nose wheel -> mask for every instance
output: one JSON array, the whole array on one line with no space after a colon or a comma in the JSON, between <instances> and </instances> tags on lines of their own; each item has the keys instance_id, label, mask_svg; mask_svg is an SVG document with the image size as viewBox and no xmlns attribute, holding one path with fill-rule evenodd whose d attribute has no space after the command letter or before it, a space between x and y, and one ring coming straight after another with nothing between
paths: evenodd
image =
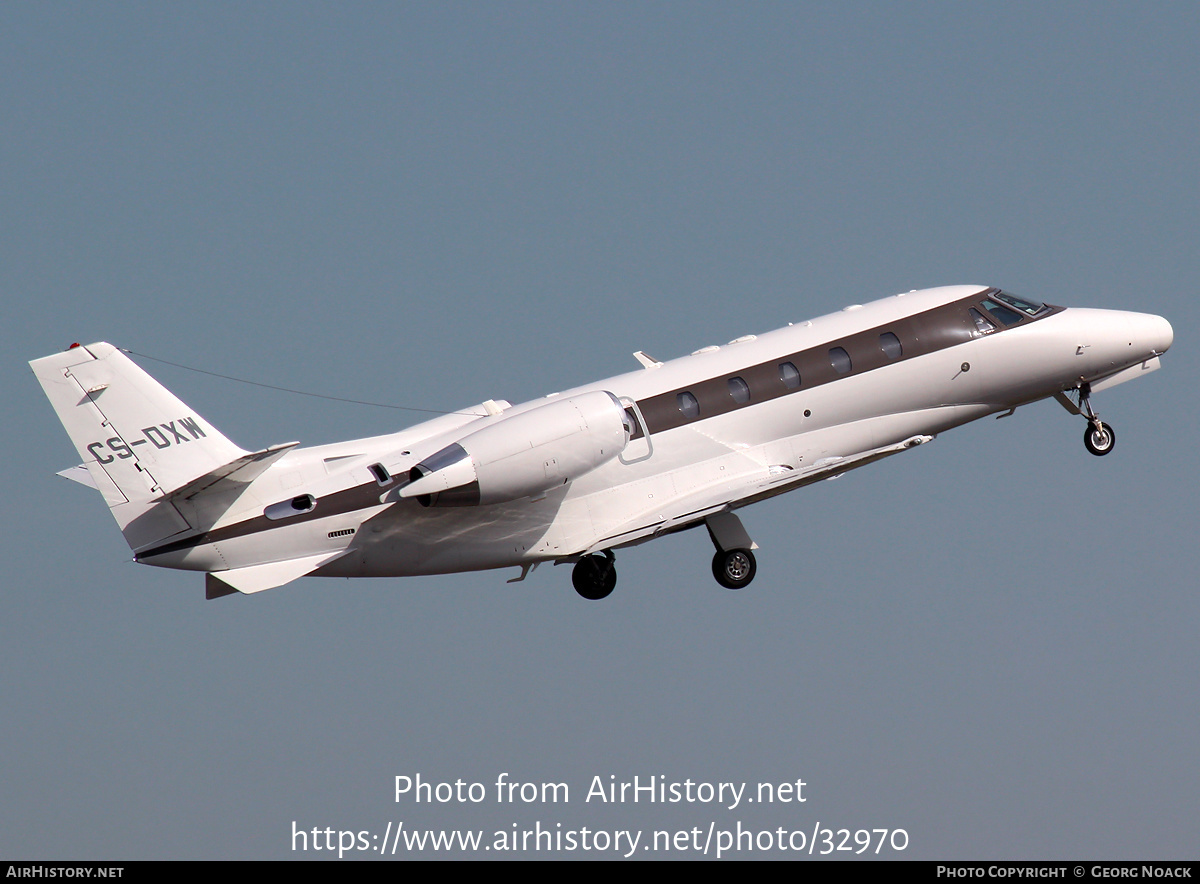
<instances>
[{"instance_id":1,"label":"nose wheel","mask_svg":"<svg viewBox=\"0 0 1200 884\"><path fill-rule=\"evenodd\" d=\"M1061 391L1054 396L1066 410L1073 414L1082 415L1089 422L1084 435L1085 446L1090 453L1097 456L1104 456L1111 452L1115 446L1115 433L1110 425L1101 421L1091 406L1090 401L1091 386L1086 381L1076 388L1078 395L1078 404L1072 401L1066 393Z\"/></svg>"},{"instance_id":2,"label":"nose wheel","mask_svg":"<svg viewBox=\"0 0 1200 884\"><path fill-rule=\"evenodd\" d=\"M1107 423L1096 421L1095 424L1089 424L1084 435L1084 445L1090 453L1097 456L1103 456L1112 451L1115 445L1115 433Z\"/></svg>"}]
</instances>

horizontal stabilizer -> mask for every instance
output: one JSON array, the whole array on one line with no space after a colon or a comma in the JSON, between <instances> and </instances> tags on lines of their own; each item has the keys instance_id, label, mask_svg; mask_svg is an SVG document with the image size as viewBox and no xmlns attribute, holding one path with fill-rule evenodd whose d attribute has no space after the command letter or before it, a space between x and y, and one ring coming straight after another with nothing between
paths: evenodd
<instances>
[{"instance_id":1,"label":"horizontal stabilizer","mask_svg":"<svg viewBox=\"0 0 1200 884\"><path fill-rule=\"evenodd\" d=\"M347 549L332 553L326 553L283 561L208 573L206 581L206 597L210 599L229 594L224 586L247 595L283 585L306 575L327 563L346 554Z\"/></svg>"},{"instance_id":2,"label":"horizontal stabilizer","mask_svg":"<svg viewBox=\"0 0 1200 884\"><path fill-rule=\"evenodd\" d=\"M57 473L58 475L89 487L99 490L97 483L85 464L79 464L79 465L62 470Z\"/></svg>"},{"instance_id":3,"label":"horizontal stabilizer","mask_svg":"<svg viewBox=\"0 0 1200 884\"><path fill-rule=\"evenodd\" d=\"M297 446L300 442L290 442L272 446L256 452L246 454L166 493L162 499L184 499L191 500L202 494L216 494L249 485L281 457Z\"/></svg>"}]
</instances>

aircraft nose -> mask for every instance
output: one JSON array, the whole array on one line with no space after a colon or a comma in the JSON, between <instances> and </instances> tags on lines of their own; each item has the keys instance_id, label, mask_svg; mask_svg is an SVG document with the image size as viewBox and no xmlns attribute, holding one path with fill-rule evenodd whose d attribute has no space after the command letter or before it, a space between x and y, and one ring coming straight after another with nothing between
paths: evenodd
<instances>
[{"instance_id":1,"label":"aircraft nose","mask_svg":"<svg viewBox=\"0 0 1200 884\"><path fill-rule=\"evenodd\" d=\"M1156 353L1165 353L1173 343L1173 329L1169 321L1163 317L1155 315L1146 315L1147 323L1147 335Z\"/></svg>"},{"instance_id":2,"label":"aircraft nose","mask_svg":"<svg viewBox=\"0 0 1200 884\"><path fill-rule=\"evenodd\" d=\"M1165 318L1157 315L1137 313L1128 313L1126 318L1123 338L1127 340L1128 346L1140 354L1159 355L1167 351L1173 342L1173 328Z\"/></svg>"},{"instance_id":3,"label":"aircraft nose","mask_svg":"<svg viewBox=\"0 0 1200 884\"><path fill-rule=\"evenodd\" d=\"M1138 359L1143 359L1166 352L1173 342L1173 328L1165 318L1157 315L1119 311L1103 311L1100 315L1100 337L1108 341L1115 353L1122 353Z\"/></svg>"},{"instance_id":4,"label":"aircraft nose","mask_svg":"<svg viewBox=\"0 0 1200 884\"><path fill-rule=\"evenodd\" d=\"M1082 358L1075 365L1081 377L1102 377L1117 370L1146 362L1166 352L1173 343L1173 328L1166 319L1157 315L1124 311L1082 309L1077 315L1078 323L1075 327L1081 344L1076 349L1076 355Z\"/></svg>"}]
</instances>

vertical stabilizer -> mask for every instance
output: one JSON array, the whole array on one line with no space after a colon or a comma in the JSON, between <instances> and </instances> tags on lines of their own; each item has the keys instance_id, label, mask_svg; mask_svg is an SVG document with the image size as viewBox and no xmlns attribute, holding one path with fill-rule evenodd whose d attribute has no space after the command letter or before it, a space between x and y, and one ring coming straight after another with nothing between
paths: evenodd
<instances>
[{"instance_id":1,"label":"vertical stabilizer","mask_svg":"<svg viewBox=\"0 0 1200 884\"><path fill-rule=\"evenodd\" d=\"M110 343L96 343L32 361L31 366L80 455L92 479L104 497L131 548L135 549L189 529L186 521L164 496L192 481L246 454Z\"/></svg>"}]
</instances>

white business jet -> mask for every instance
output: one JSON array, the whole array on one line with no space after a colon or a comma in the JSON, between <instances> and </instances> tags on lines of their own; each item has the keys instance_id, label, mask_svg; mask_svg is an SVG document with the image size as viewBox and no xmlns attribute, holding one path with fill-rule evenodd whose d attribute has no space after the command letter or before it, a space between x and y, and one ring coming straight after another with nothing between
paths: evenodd
<instances>
[{"instance_id":1,"label":"white business jet","mask_svg":"<svg viewBox=\"0 0 1200 884\"><path fill-rule=\"evenodd\" d=\"M541 562L573 563L573 586L586 599L604 598L616 584L613 551L678 531L705 525L716 549L712 570L721 585L738 590L754 579L756 547L734 510L929 442L945 430L1051 396L1086 421L1084 441L1092 455L1109 454L1116 436L1093 410L1090 395L1157 369L1174 336L1169 322L1152 314L1050 306L989 287L958 286L908 292L661 363L638 351L639 370L514 406L493 400L387 435L307 448L292 442L249 453L238 447L109 343L78 346L30 363L84 462L62 474L99 489L139 563L207 572L206 597L262 591L302 577L389 577L520 567L519 581Z\"/></svg>"}]
</instances>

